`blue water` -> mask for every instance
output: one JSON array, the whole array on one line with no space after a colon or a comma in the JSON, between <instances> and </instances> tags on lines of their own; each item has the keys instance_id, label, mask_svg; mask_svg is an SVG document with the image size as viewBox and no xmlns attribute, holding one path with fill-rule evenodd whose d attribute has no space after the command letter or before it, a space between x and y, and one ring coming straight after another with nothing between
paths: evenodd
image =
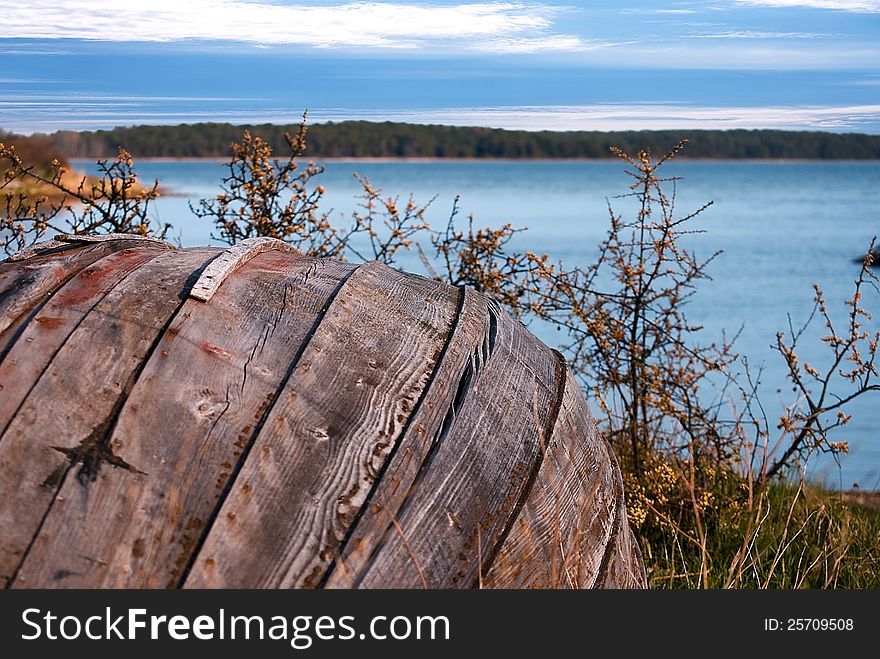
<instances>
[{"instance_id":1,"label":"blue water","mask_svg":"<svg viewBox=\"0 0 880 659\"><path fill-rule=\"evenodd\" d=\"M687 310L690 322L702 325L706 341L741 330L736 346L755 369L763 365L761 394L770 419L778 418L783 405L791 402L791 387L785 383L782 359L770 349L777 331L788 328L788 313L796 325L806 320L812 307L812 283L820 283L841 326L846 322L843 301L850 293L859 268L852 259L864 252L872 236L880 231L876 197L880 176L880 162L679 162L669 164L667 172L684 178L677 185L677 206L683 211L693 210L707 201L715 202L695 223L705 233L689 238L689 246L705 257L720 249L724 252L710 267L711 281L704 282ZM588 264L608 226L607 198L619 211L627 211L628 203L612 197L626 193L630 181L618 162L527 162L523 161L441 162L328 162L320 183L326 187L325 208L337 219L352 212L359 187L351 173L360 172L390 195L413 196L422 204L436 196L426 217L436 227L444 226L455 194L461 194L462 219L472 212L481 226L510 222L530 229L518 237L518 246L573 264ZM223 170L218 162L141 162L137 168L142 179L160 178L163 187L174 194L155 203L159 219L174 223L184 245L211 244L211 225L192 216L187 203L216 193ZM880 394L870 394L848 407L854 420L833 439L850 442L851 453L841 457L839 466L826 455L810 461L809 477L846 489L857 483L864 489L880 489L880 440L873 420ZM820 367L828 361L827 350L819 343L821 325L802 339L801 359ZM867 308L878 310L878 319L865 322L868 329L880 329L880 295L869 289L864 296ZM554 331L536 326L535 331L550 345L560 340ZM401 261L404 268L420 272L424 269L414 254Z\"/></svg>"}]
</instances>

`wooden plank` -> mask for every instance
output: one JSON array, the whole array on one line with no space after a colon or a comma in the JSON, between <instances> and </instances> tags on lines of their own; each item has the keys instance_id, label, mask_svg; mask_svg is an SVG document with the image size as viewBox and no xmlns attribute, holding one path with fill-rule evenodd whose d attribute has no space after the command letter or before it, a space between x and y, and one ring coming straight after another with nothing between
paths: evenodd
<instances>
[{"instance_id":1,"label":"wooden plank","mask_svg":"<svg viewBox=\"0 0 880 659\"><path fill-rule=\"evenodd\" d=\"M346 282L311 339L274 406L199 553L184 587L306 587L318 585L365 499L428 382L452 325L457 301L452 288L431 280L401 273L376 262L366 263Z\"/></svg>"},{"instance_id":2,"label":"wooden plank","mask_svg":"<svg viewBox=\"0 0 880 659\"><path fill-rule=\"evenodd\" d=\"M626 512L622 478L618 462L612 451L608 452L611 460L617 501L617 505L614 510L612 531L593 588L607 589L612 588L647 588L647 578L643 560L638 543L629 525Z\"/></svg>"},{"instance_id":3,"label":"wooden plank","mask_svg":"<svg viewBox=\"0 0 880 659\"><path fill-rule=\"evenodd\" d=\"M190 297L203 301L209 301L218 289L230 275L250 260L260 254L269 251L275 251L283 253L289 253L294 251L293 247L278 239L266 237L248 238L229 248L207 267L191 290Z\"/></svg>"},{"instance_id":4,"label":"wooden plank","mask_svg":"<svg viewBox=\"0 0 880 659\"><path fill-rule=\"evenodd\" d=\"M160 245L167 249L175 249L174 245L158 238L136 234L113 233L105 234L58 234L52 239L36 243L30 246L17 251L6 259L7 262L17 262L26 260L51 250L68 247L72 244L77 245L123 240Z\"/></svg>"},{"instance_id":5,"label":"wooden plank","mask_svg":"<svg viewBox=\"0 0 880 659\"><path fill-rule=\"evenodd\" d=\"M16 252L7 258L5 262L16 262L25 260L36 256L42 252L52 249L70 247L70 245L54 239L42 241L20 250Z\"/></svg>"},{"instance_id":6,"label":"wooden plank","mask_svg":"<svg viewBox=\"0 0 880 659\"><path fill-rule=\"evenodd\" d=\"M563 401L553 433L546 446L541 468L529 495L482 583L486 588L586 588L594 584L610 539L619 502L617 474L610 456L610 448L599 434L576 380L569 370L567 375Z\"/></svg>"},{"instance_id":7,"label":"wooden plank","mask_svg":"<svg viewBox=\"0 0 880 659\"><path fill-rule=\"evenodd\" d=\"M467 393L463 378L476 352L488 356L495 340L492 334L493 321L487 299L470 288L462 288L456 323L429 388L415 410L400 441L391 455L383 477L378 481L339 552L339 557L329 567L320 585L327 588L350 588L355 585L363 568L379 547L391 523L391 515L400 509L418 476L423 463L437 444L442 441L454 416L456 407L460 407L463 400L456 401L456 394Z\"/></svg>"},{"instance_id":8,"label":"wooden plank","mask_svg":"<svg viewBox=\"0 0 880 659\"><path fill-rule=\"evenodd\" d=\"M647 588L647 578L644 569L643 559L636 538L624 518L620 531L615 537L601 580L594 585L595 588L610 589L642 589Z\"/></svg>"},{"instance_id":9,"label":"wooden plank","mask_svg":"<svg viewBox=\"0 0 880 659\"><path fill-rule=\"evenodd\" d=\"M75 587L167 587L176 585L242 454L245 443L261 420L319 314L354 266L288 254L266 253L252 260L222 287L208 304L188 299L161 340L122 409L110 443L121 460L136 466L140 473L118 469L103 470L96 481L87 485L89 496L82 496L84 486L69 475L20 572L28 585Z\"/></svg>"},{"instance_id":10,"label":"wooden plank","mask_svg":"<svg viewBox=\"0 0 880 659\"><path fill-rule=\"evenodd\" d=\"M112 253L100 259L83 269L59 289L40 309L20 332L8 351L0 360L0 437L5 430L19 406L55 354L82 320L103 297L110 290L129 273L160 252L148 244Z\"/></svg>"},{"instance_id":11,"label":"wooden plank","mask_svg":"<svg viewBox=\"0 0 880 659\"><path fill-rule=\"evenodd\" d=\"M541 461L540 437L551 434L561 402L565 374L556 356L507 314L496 312L493 317L496 328L492 351L475 349L461 377L457 405L446 433L422 463L421 470L398 511L390 511L383 539L352 585L367 588L379 587L446 588L477 586L486 564L501 543L520 503L530 488Z\"/></svg>"},{"instance_id":12,"label":"wooden plank","mask_svg":"<svg viewBox=\"0 0 880 659\"><path fill-rule=\"evenodd\" d=\"M146 357L150 354L163 330L185 298L200 269L217 254L216 250L201 249L164 252L134 271L101 300L66 341L21 406L0 441L0 529L0 580L7 582L12 579L68 474L87 484L102 471L116 468L138 470L119 459L108 439L121 405L125 402ZM87 487L79 496L89 496ZM18 585L27 585L22 578Z\"/></svg>"},{"instance_id":13,"label":"wooden plank","mask_svg":"<svg viewBox=\"0 0 880 659\"><path fill-rule=\"evenodd\" d=\"M51 250L41 253L22 262L5 262L0 265L0 337L4 336L6 330L20 317L40 304L59 287L85 267L112 252L131 247L131 244L115 241L111 241L58 252Z\"/></svg>"}]
</instances>

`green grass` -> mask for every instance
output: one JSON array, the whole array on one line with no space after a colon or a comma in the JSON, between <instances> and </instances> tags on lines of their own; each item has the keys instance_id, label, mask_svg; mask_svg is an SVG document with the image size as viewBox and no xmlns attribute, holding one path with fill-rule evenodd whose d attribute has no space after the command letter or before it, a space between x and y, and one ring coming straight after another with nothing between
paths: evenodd
<instances>
[{"instance_id":1,"label":"green grass","mask_svg":"<svg viewBox=\"0 0 880 659\"><path fill-rule=\"evenodd\" d=\"M784 589L801 588L880 588L880 510L848 502L846 495L809 484L770 483L761 495L749 498L747 484L736 477L722 480L723 484L712 495L716 503L701 509L703 541L693 523L693 511L682 505L678 515L661 520L656 514L649 513L638 530L652 588L724 588L728 587Z\"/></svg>"}]
</instances>

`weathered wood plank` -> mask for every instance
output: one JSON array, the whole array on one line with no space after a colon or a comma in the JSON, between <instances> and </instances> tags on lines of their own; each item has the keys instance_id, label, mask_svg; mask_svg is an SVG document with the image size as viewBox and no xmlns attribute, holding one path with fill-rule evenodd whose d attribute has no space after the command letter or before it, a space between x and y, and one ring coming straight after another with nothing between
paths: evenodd
<instances>
[{"instance_id":1,"label":"weathered wood plank","mask_svg":"<svg viewBox=\"0 0 880 659\"><path fill-rule=\"evenodd\" d=\"M607 589L612 588L647 588L647 578L639 545L629 525L626 512L622 478L618 462L613 452L609 452L615 478L613 482L617 504L612 512L613 522L611 534L593 588Z\"/></svg>"},{"instance_id":2,"label":"weathered wood plank","mask_svg":"<svg viewBox=\"0 0 880 659\"><path fill-rule=\"evenodd\" d=\"M476 352L489 353L490 345L495 339L490 330L493 326L487 299L470 288L463 288L455 325L430 386L415 410L404 433L390 458L383 477L376 484L340 551L339 557L330 566L320 585L327 588L350 588L356 583L363 568L379 547L391 523L391 516L400 509L417 478L423 464L435 446L442 441L453 419L456 407L460 407L464 400L456 401L456 395L466 393L467 385L463 379Z\"/></svg>"},{"instance_id":3,"label":"weathered wood plank","mask_svg":"<svg viewBox=\"0 0 880 659\"><path fill-rule=\"evenodd\" d=\"M493 321L497 327L491 350L476 349L460 379L459 407L455 409L447 433L428 455L400 510L391 511L383 540L352 585L371 589L392 583L399 587L453 588L477 585L488 560L493 556L541 464L540 436L550 436L561 403L564 371L554 354L507 314L495 311Z\"/></svg>"},{"instance_id":4,"label":"weathered wood plank","mask_svg":"<svg viewBox=\"0 0 880 659\"><path fill-rule=\"evenodd\" d=\"M175 587L242 454L245 443L258 426L321 310L355 266L330 261L320 262L300 256L266 253L250 261L215 294L209 304L190 299L182 307L140 376L122 410L110 443L121 460L136 466L140 473L119 469L103 470L95 483L82 484L68 476L20 572L28 585L75 587Z\"/></svg>"},{"instance_id":5,"label":"weathered wood plank","mask_svg":"<svg viewBox=\"0 0 880 659\"><path fill-rule=\"evenodd\" d=\"M22 330L5 355L0 360L0 437L5 430L19 406L55 354L82 320L103 297L110 290L129 273L158 254L158 250L146 245L111 253L87 266L68 281L46 302Z\"/></svg>"},{"instance_id":6,"label":"weathered wood plank","mask_svg":"<svg viewBox=\"0 0 880 659\"><path fill-rule=\"evenodd\" d=\"M319 583L391 451L429 380L450 329L457 301L446 286L371 262L361 267L344 285L311 339L278 398L199 553L184 587L313 587Z\"/></svg>"},{"instance_id":7,"label":"weathered wood plank","mask_svg":"<svg viewBox=\"0 0 880 659\"><path fill-rule=\"evenodd\" d=\"M190 297L203 301L208 302L218 289L229 276L251 259L264 252L273 251L284 253L289 253L294 251L293 247L280 240L267 237L248 238L227 249L207 267L191 290Z\"/></svg>"},{"instance_id":8,"label":"weathered wood plank","mask_svg":"<svg viewBox=\"0 0 880 659\"><path fill-rule=\"evenodd\" d=\"M217 254L216 250L165 251L130 274L96 305L63 345L31 391L0 440L0 502L0 529L0 579L5 583L14 577L58 492L68 476L88 484L104 469L138 469L121 460L107 441L120 408L136 380L144 359L149 355L164 328L181 305L201 268ZM24 574L16 585L26 585ZM79 495L89 497L87 487Z\"/></svg>"},{"instance_id":9,"label":"weathered wood plank","mask_svg":"<svg viewBox=\"0 0 880 659\"><path fill-rule=\"evenodd\" d=\"M540 470L528 497L483 581L483 586L489 588L583 588L592 586L598 574L614 526L614 514L619 504L614 479L617 475L605 441L599 434L573 375L568 371L563 400L553 433L546 445Z\"/></svg>"},{"instance_id":10,"label":"weathered wood plank","mask_svg":"<svg viewBox=\"0 0 880 659\"><path fill-rule=\"evenodd\" d=\"M23 262L7 262L0 264L0 337L4 336L6 330L21 316L37 306L59 287L85 267L112 252L131 247L131 244L118 241L101 242L58 252L54 250L38 254Z\"/></svg>"},{"instance_id":11,"label":"weathered wood plank","mask_svg":"<svg viewBox=\"0 0 880 659\"><path fill-rule=\"evenodd\" d=\"M624 519L619 534L615 536L614 543L610 548L606 568L603 572L601 581L596 582L593 588L610 589L642 589L647 588L647 579L643 566L643 559L636 539L631 529Z\"/></svg>"},{"instance_id":12,"label":"weathered wood plank","mask_svg":"<svg viewBox=\"0 0 880 659\"><path fill-rule=\"evenodd\" d=\"M57 248L69 248L70 245L54 239L42 241L17 251L6 259L8 263L26 260L46 251Z\"/></svg>"}]
</instances>

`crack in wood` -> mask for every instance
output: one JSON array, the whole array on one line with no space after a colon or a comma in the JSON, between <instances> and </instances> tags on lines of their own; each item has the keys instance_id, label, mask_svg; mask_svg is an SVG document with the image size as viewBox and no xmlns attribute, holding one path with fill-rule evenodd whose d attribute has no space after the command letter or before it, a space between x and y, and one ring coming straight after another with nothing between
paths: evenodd
<instances>
[{"instance_id":1,"label":"crack in wood","mask_svg":"<svg viewBox=\"0 0 880 659\"><path fill-rule=\"evenodd\" d=\"M114 453L110 441L115 423L115 419L122 406L127 398L127 392L123 392L108 416L92 430L93 431L75 447L66 447L52 446L53 449L66 455L69 460L65 472L79 465L76 477L78 482L85 487L90 483L95 482L104 463L138 474L144 473L128 463ZM43 483L44 489L52 486L53 477L61 475L54 472Z\"/></svg>"},{"instance_id":2,"label":"crack in wood","mask_svg":"<svg viewBox=\"0 0 880 659\"><path fill-rule=\"evenodd\" d=\"M187 559L183 564L178 576L167 587L183 588L218 516L250 454L252 448L270 415L279 395L284 389L298 365L304 353L325 317L327 312L347 282L358 271L359 267L353 269L342 278L316 317L309 332L304 339L288 366L284 376L278 384L274 393L267 402L258 421L241 447L241 452L199 536L194 543ZM285 288L285 298L288 293Z\"/></svg>"}]
</instances>

